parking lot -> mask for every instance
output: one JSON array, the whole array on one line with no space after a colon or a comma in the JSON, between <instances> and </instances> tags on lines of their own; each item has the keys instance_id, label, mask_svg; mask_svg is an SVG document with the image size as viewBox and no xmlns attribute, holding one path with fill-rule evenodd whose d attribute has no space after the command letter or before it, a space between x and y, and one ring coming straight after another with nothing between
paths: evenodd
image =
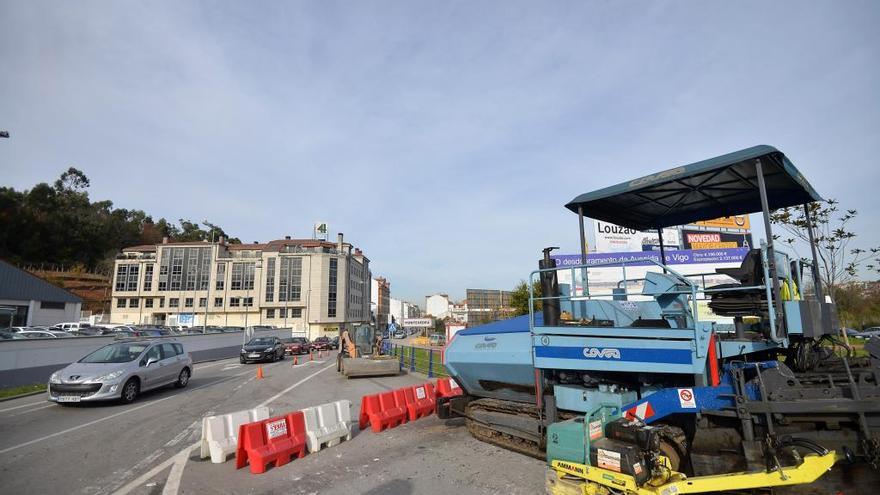
<instances>
[{"instance_id":1,"label":"parking lot","mask_svg":"<svg viewBox=\"0 0 880 495\"><path fill-rule=\"evenodd\" d=\"M279 413L340 399L352 400L352 414L356 419L361 396L427 380L416 374L382 378L346 379L335 372L335 360L325 358L293 366L291 358L263 367L265 379L256 380L256 365L241 365L237 358L198 364L187 389L166 388L145 394L131 405L108 404L65 406L47 403L40 394L0 403L0 461L5 493L153 494L198 493L535 493L543 491L545 463L475 441L459 421L443 421L433 416L379 434L355 431L352 441L314 453L261 475L251 475L247 469L235 470L233 460L217 465L198 458L201 417L265 405Z\"/></svg>"}]
</instances>

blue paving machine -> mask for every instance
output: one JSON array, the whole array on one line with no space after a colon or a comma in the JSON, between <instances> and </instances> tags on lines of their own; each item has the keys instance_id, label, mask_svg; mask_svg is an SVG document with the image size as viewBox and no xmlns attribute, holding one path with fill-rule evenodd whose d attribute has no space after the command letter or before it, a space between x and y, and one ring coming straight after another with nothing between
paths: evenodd
<instances>
[{"instance_id":1,"label":"blue paving machine","mask_svg":"<svg viewBox=\"0 0 880 495\"><path fill-rule=\"evenodd\" d=\"M565 206L579 217L581 263L558 267L548 247L529 281L530 288L540 284L541 292L531 294L530 314L460 331L448 345L444 364L466 394L437 402L440 417L464 416L472 436L535 457L591 464L590 438L628 436L618 427L608 429L614 418L637 424L638 438L652 437L653 447L637 446L637 456L662 455L674 472L714 474L736 468L774 470L796 462L805 451L826 454L832 449L851 461L880 465L880 338L867 342L868 357L856 357L842 340L835 305L824 297L814 242L811 261L790 255L775 247L770 213L784 207L804 207L822 198L782 152L770 146L757 146L580 195ZM747 213L761 213L768 240L748 252L739 268L716 270L728 282L706 287L707 276L682 275L666 264L663 228ZM621 270L621 281L610 291L591 290L590 273L601 265L587 263L584 216L641 231L658 231L660 257L634 257L612 263ZM701 452L712 456L711 466L701 466L695 461ZM645 271L632 268L647 263L655 266ZM807 224L811 239L816 230Z\"/></svg>"}]
</instances>

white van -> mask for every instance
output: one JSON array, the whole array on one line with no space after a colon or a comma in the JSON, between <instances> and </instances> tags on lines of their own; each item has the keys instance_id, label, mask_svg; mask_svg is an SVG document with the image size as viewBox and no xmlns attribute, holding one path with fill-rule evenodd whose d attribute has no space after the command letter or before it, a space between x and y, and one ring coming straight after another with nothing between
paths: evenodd
<instances>
[{"instance_id":1,"label":"white van","mask_svg":"<svg viewBox=\"0 0 880 495\"><path fill-rule=\"evenodd\" d=\"M76 322L63 322L52 326L51 328L63 331L71 332L76 333L83 329L88 329L92 328L92 325L88 323Z\"/></svg>"}]
</instances>

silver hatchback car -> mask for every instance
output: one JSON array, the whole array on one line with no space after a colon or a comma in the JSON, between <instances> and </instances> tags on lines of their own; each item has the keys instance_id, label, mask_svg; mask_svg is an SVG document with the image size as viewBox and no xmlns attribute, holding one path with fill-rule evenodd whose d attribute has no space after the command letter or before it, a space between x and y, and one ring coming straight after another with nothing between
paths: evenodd
<instances>
[{"instance_id":1,"label":"silver hatchback car","mask_svg":"<svg viewBox=\"0 0 880 495\"><path fill-rule=\"evenodd\" d=\"M189 381L192 373L192 359L181 343L172 339L123 340L103 347L51 375L48 385L48 400L60 403L71 403L119 399L125 403L132 403L141 392L172 384L179 388L185 387Z\"/></svg>"}]
</instances>

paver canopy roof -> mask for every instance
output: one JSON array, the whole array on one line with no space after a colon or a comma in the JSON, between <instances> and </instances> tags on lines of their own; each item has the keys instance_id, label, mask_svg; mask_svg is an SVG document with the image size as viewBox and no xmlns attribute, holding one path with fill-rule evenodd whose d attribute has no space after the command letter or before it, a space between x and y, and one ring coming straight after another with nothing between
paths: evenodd
<instances>
[{"instance_id":1,"label":"paver canopy roof","mask_svg":"<svg viewBox=\"0 0 880 495\"><path fill-rule=\"evenodd\" d=\"M575 213L582 207L584 216L639 230L645 230L680 225L727 216L758 212L762 210L755 166L756 160L761 160L770 210L818 201L822 198L782 152L771 146L761 145L657 173L620 184L577 196L565 206Z\"/></svg>"}]
</instances>

